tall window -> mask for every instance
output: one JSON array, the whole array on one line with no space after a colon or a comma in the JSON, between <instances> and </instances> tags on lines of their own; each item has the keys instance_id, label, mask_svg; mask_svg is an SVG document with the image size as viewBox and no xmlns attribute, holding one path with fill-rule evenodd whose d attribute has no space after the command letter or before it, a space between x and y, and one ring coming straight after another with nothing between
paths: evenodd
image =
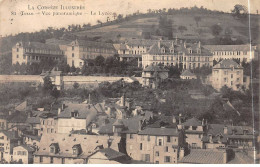
<instances>
[{"instance_id":1,"label":"tall window","mask_svg":"<svg viewBox=\"0 0 260 167\"><path fill-rule=\"evenodd\" d=\"M156 151L155 156L159 156L159 151Z\"/></svg>"},{"instance_id":2,"label":"tall window","mask_svg":"<svg viewBox=\"0 0 260 167\"><path fill-rule=\"evenodd\" d=\"M167 136L167 142L171 142L171 137L169 136Z\"/></svg>"},{"instance_id":3,"label":"tall window","mask_svg":"<svg viewBox=\"0 0 260 167\"><path fill-rule=\"evenodd\" d=\"M41 155L40 157L40 163L44 162L43 161L43 157Z\"/></svg>"},{"instance_id":4,"label":"tall window","mask_svg":"<svg viewBox=\"0 0 260 167\"><path fill-rule=\"evenodd\" d=\"M164 162L170 162L170 156L165 156L164 160L166 161Z\"/></svg>"},{"instance_id":5,"label":"tall window","mask_svg":"<svg viewBox=\"0 0 260 167\"><path fill-rule=\"evenodd\" d=\"M147 141L150 141L150 136L148 134L147 139Z\"/></svg>"},{"instance_id":6,"label":"tall window","mask_svg":"<svg viewBox=\"0 0 260 167\"><path fill-rule=\"evenodd\" d=\"M168 152L168 146L165 147L165 152Z\"/></svg>"},{"instance_id":7,"label":"tall window","mask_svg":"<svg viewBox=\"0 0 260 167\"><path fill-rule=\"evenodd\" d=\"M142 143L140 143L140 150L142 150Z\"/></svg>"},{"instance_id":8,"label":"tall window","mask_svg":"<svg viewBox=\"0 0 260 167\"><path fill-rule=\"evenodd\" d=\"M53 157L50 157L50 163L53 164Z\"/></svg>"},{"instance_id":9,"label":"tall window","mask_svg":"<svg viewBox=\"0 0 260 167\"><path fill-rule=\"evenodd\" d=\"M158 144L160 146L162 146L162 139L159 139Z\"/></svg>"},{"instance_id":10,"label":"tall window","mask_svg":"<svg viewBox=\"0 0 260 167\"><path fill-rule=\"evenodd\" d=\"M17 55L17 58L19 58L19 55Z\"/></svg>"},{"instance_id":11,"label":"tall window","mask_svg":"<svg viewBox=\"0 0 260 167\"><path fill-rule=\"evenodd\" d=\"M72 51L74 51L74 46L72 46Z\"/></svg>"},{"instance_id":12,"label":"tall window","mask_svg":"<svg viewBox=\"0 0 260 167\"><path fill-rule=\"evenodd\" d=\"M19 52L19 48L17 48L17 52Z\"/></svg>"},{"instance_id":13,"label":"tall window","mask_svg":"<svg viewBox=\"0 0 260 167\"><path fill-rule=\"evenodd\" d=\"M74 57L74 53L72 53L72 57Z\"/></svg>"}]
</instances>

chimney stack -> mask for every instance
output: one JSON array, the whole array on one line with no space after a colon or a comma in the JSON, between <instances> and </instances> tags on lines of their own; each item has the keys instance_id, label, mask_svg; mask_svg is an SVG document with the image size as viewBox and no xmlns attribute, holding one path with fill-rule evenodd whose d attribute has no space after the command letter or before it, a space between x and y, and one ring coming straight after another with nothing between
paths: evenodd
<instances>
[{"instance_id":1,"label":"chimney stack","mask_svg":"<svg viewBox=\"0 0 260 167\"><path fill-rule=\"evenodd\" d=\"M228 130L227 126L224 126L224 134L228 134Z\"/></svg>"},{"instance_id":2,"label":"chimney stack","mask_svg":"<svg viewBox=\"0 0 260 167\"><path fill-rule=\"evenodd\" d=\"M161 40L159 40L158 43L158 48L160 48L161 44Z\"/></svg>"},{"instance_id":3,"label":"chimney stack","mask_svg":"<svg viewBox=\"0 0 260 167\"><path fill-rule=\"evenodd\" d=\"M125 106L125 94L123 94L121 98L121 106Z\"/></svg>"},{"instance_id":4,"label":"chimney stack","mask_svg":"<svg viewBox=\"0 0 260 167\"><path fill-rule=\"evenodd\" d=\"M186 41L184 41L184 48L186 48Z\"/></svg>"},{"instance_id":5,"label":"chimney stack","mask_svg":"<svg viewBox=\"0 0 260 167\"><path fill-rule=\"evenodd\" d=\"M201 42L199 40L198 44L198 48L201 48Z\"/></svg>"},{"instance_id":6,"label":"chimney stack","mask_svg":"<svg viewBox=\"0 0 260 167\"><path fill-rule=\"evenodd\" d=\"M176 123L176 119L174 115L172 121L174 123Z\"/></svg>"},{"instance_id":7,"label":"chimney stack","mask_svg":"<svg viewBox=\"0 0 260 167\"><path fill-rule=\"evenodd\" d=\"M58 116L61 112L61 108L58 108Z\"/></svg>"}]
</instances>

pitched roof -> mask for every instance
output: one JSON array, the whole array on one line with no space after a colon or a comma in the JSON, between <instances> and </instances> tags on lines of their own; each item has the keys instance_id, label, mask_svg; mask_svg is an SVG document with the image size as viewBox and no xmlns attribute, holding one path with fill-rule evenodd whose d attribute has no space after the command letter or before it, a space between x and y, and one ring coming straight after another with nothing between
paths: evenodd
<instances>
[{"instance_id":1,"label":"pitched roof","mask_svg":"<svg viewBox=\"0 0 260 167\"><path fill-rule=\"evenodd\" d=\"M116 50L127 50L127 48L125 44L113 44L113 46L114 46Z\"/></svg>"},{"instance_id":2,"label":"pitched roof","mask_svg":"<svg viewBox=\"0 0 260 167\"><path fill-rule=\"evenodd\" d=\"M25 123L27 118L27 114L25 112L21 111L16 111L14 112L10 115L9 115L7 119L9 121L7 122L14 123Z\"/></svg>"},{"instance_id":3,"label":"pitched roof","mask_svg":"<svg viewBox=\"0 0 260 167\"><path fill-rule=\"evenodd\" d=\"M220 151L211 149L191 149L190 154L189 154L182 158L179 162L183 163L200 164L223 164L224 162L224 151Z\"/></svg>"},{"instance_id":4,"label":"pitched roof","mask_svg":"<svg viewBox=\"0 0 260 167\"><path fill-rule=\"evenodd\" d=\"M164 71L162 72L167 72L168 70L159 66L154 65L150 65L146 67L143 71L148 72L155 71L159 72Z\"/></svg>"},{"instance_id":5,"label":"pitched roof","mask_svg":"<svg viewBox=\"0 0 260 167\"><path fill-rule=\"evenodd\" d=\"M196 75L192 73L188 70L186 70L179 76L196 76Z\"/></svg>"},{"instance_id":6,"label":"pitched roof","mask_svg":"<svg viewBox=\"0 0 260 167\"><path fill-rule=\"evenodd\" d=\"M250 44L247 44L243 45L204 45L204 47L212 51L250 51Z\"/></svg>"},{"instance_id":7,"label":"pitched roof","mask_svg":"<svg viewBox=\"0 0 260 167\"><path fill-rule=\"evenodd\" d=\"M29 152L32 152L36 150L28 145L19 145L15 147L14 148L14 149L19 147L23 147L25 149Z\"/></svg>"},{"instance_id":8,"label":"pitched roof","mask_svg":"<svg viewBox=\"0 0 260 167\"><path fill-rule=\"evenodd\" d=\"M118 145L120 142L120 138L122 137L117 136L113 136L113 138L107 137L109 136L91 135L71 134L61 134L58 133L54 134L44 134L41 139L39 146L39 150L34 154L37 155L53 156L60 157L69 157L86 158L93 153L97 151L94 149L98 146L103 145L104 149L109 147L109 143L111 142L110 148L114 149L114 150L118 151ZM50 151L49 146L53 143L58 143L59 145L59 150L60 150L58 154L50 155ZM71 148L76 145L80 145L82 152L79 156L73 155L73 149Z\"/></svg>"},{"instance_id":9,"label":"pitched roof","mask_svg":"<svg viewBox=\"0 0 260 167\"><path fill-rule=\"evenodd\" d=\"M0 131L1 134L1 132L5 135L10 139L16 139L20 138L17 136L17 132L15 131L10 131L2 130L4 131Z\"/></svg>"},{"instance_id":10,"label":"pitched roof","mask_svg":"<svg viewBox=\"0 0 260 167\"><path fill-rule=\"evenodd\" d=\"M97 152L103 153L103 155L104 155L110 160L112 160L124 157L125 155L126 157L126 155L118 151L116 151L113 149L109 148L105 148L105 149L98 150Z\"/></svg>"},{"instance_id":11,"label":"pitched roof","mask_svg":"<svg viewBox=\"0 0 260 167\"><path fill-rule=\"evenodd\" d=\"M152 128L148 127L138 133L140 135L144 135L159 136L178 136L179 134L178 130L176 129L178 128Z\"/></svg>"},{"instance_id":12,"label":"pitched roof","mask_svg":"<svg viewBox=\"0 0 260 167\"><path fill-rule=\"evenodd\" d=\"M79 119L87 119L87 117L89 121L93 120L96 116L98 111L93 105L85 104L68 103L67 104L66 102L64 111L61 112L58 116L58 118L71 118L71 112L78 112L78 116L74 118Z\"/></svg>"},{"instance_id":13,"label":"pitched roof","mask_svg":"<svg viewBox=\"0 0 260 167\"><path fill-rule=\"evenodd\" d=\"M52 51L59 51L60 54L62 54L62 52L59 47L58 45L48 44L37 42L20 42L21 45L25 48L36 49L40 49Z\"/></svg>"},{"instance_id":14,"label":"pitched roof","mask_svg":"<svg viewBox=\"0 0 260 167\"><path fill-rule=\"evenodd\" d=\"M213 69L229 69L234 67L236 69L243 69L243 67L234 61L230 59L223 59L223 60L214 66Z\"/></svg>"},{"instance_id":15,"label":"pitched roof","mask_svg":"<svg viewBox=\"0 0 260 167\"><path fill-rule=\"evenodd\" d=\"M110 49L115 51L115 49L112 43L98 42L92 41L80 40L76 40L72 42L71 42L70 46L71 45L74 43L80 46L84 46L90 48L103 48Z\"/></svg>"},{"instance_id":16,"label":"pitched roof","mask_svg":"<svg viewBox=\"0 0 260 167\"><path fill-rule=\"evenodd\" d=\"M201 123L197 118L193 117L193 118L187 120L183 123L180 125L189 126L201 126L202 124Z\"/></svg>"}]
</instances>

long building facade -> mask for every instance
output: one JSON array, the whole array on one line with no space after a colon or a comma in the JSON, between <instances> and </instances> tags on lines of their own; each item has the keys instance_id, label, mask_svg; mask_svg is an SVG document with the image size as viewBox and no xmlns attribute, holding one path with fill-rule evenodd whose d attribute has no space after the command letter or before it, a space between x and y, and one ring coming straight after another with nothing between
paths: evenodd
<instances>
[{"instance_id":1,"label":"long building facade","mask_svg":"<svg viewBox=\"0 0 260 167\"><path fill-rule=\"evenodd\" d=\"M42 60L47 60L60 61L64 56L64 52L60 49L58 45L51 45L38 42L18 42L12 49L12 64L17 64L15 63L24 64L30 64L35 62L38 63Z\"/></svg>"},{"instance_id":2,"label":"long building facade","mask_svg":"<svg viewBox=\"0 0 260 167\"><path fill-rule=\"evenodd\" d=\"M159 41L153 44L148 52L142 55L142 66L145 67L152 64L156 65L160 64L164 66L180 66L184 69L191 69L200 68L204 66L212 67L213 64L212 55L209 50L208 50L203 47L202 47L200 42L192 44L188 44L185 42L181 42L175 41L168 42L163 41Z\"/></svg>"}]
</instances>

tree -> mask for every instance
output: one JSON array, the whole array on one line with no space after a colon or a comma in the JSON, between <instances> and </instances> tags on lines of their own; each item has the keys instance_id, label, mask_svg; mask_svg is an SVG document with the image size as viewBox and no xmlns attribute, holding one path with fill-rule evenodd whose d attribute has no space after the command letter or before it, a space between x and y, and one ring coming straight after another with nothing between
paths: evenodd
<instances>
[{"instance_id":1,"label":"tree","mask_svg":"<svg viewBox=\"0 0 260 167\"><path fill-rule=\"evenodd\" d=\"M44 77L44 81L43 88L45 91L49 91L53 90L54 85L53 85L51 80L49 76L45 76L47 77Z\"/></svg>"},{"instance_id":2,"label":"tree","mask_svg":"<svg viewBox=\"0 0 260 167\"><path fill-rule=\"evenodd\" d=\"M97 56L95 59L95 65L98 66L103 66L105 61L105 58L104 57L100 55L101 56Z\"/></svg>"},{"instance_id":3,"label":"tree","mask_svg":"<svg viewBox=\"0 0 260 167\"><path fill-rule=\"evenodd\" d=\"M248 13L247 7L243 5L237 4L235 5L233 10L231 10L233 17L238 18L238 19L246 17Z\"/></svg>"},{"instance_id":4,"label":"tree","mask_svg":"<svg viewBox=\"0 0 260 167\"><path fill-rule=\"evenodd\" d=\"M212 35L216 37L219 36L219 35L222 31L223 30L222 27L216 24L212 26L211 27Z\"/></svg>"},{"instance_id":5,"label":"tree","mask_svg":"<svg viewBox=\"0 0 260 167\"><path fill-rule=\"evenodd\" d=\"M52 96L57 100L60 96L60 92L61 91L57 90L56 86L50 93L51 97Z\"/></svg>"},{"instance_id":6,"label":"tree","mask_svg":"<svg viewBox=\"0 0 260 167\"><path fill-rule=\"evenodd\" d=\"M194 19L198 28L199 25L200 20L201 22L201 17L199 16L195 16Z\"/></svg>"},{"instance_id":7,"label":"tree","mask_svg":"<svg viewBox=\"0 0 260 167\"><path fill-rule=\"evenodd\" d=\"M75 82L73 85L74 90L75 89L78 89L79 87L79 83Z\"/></svg>"},{"instance_id":8,"label":"tree","mask_svg":"<svg viewBox=\"0 0 260 167\"><path fill-rule=\"evenodd\" d=\"M184 26L179 26L178 29L181 33L181 34L185 31L187 31L187 28Z\"/></svg>"}]
</instances>

